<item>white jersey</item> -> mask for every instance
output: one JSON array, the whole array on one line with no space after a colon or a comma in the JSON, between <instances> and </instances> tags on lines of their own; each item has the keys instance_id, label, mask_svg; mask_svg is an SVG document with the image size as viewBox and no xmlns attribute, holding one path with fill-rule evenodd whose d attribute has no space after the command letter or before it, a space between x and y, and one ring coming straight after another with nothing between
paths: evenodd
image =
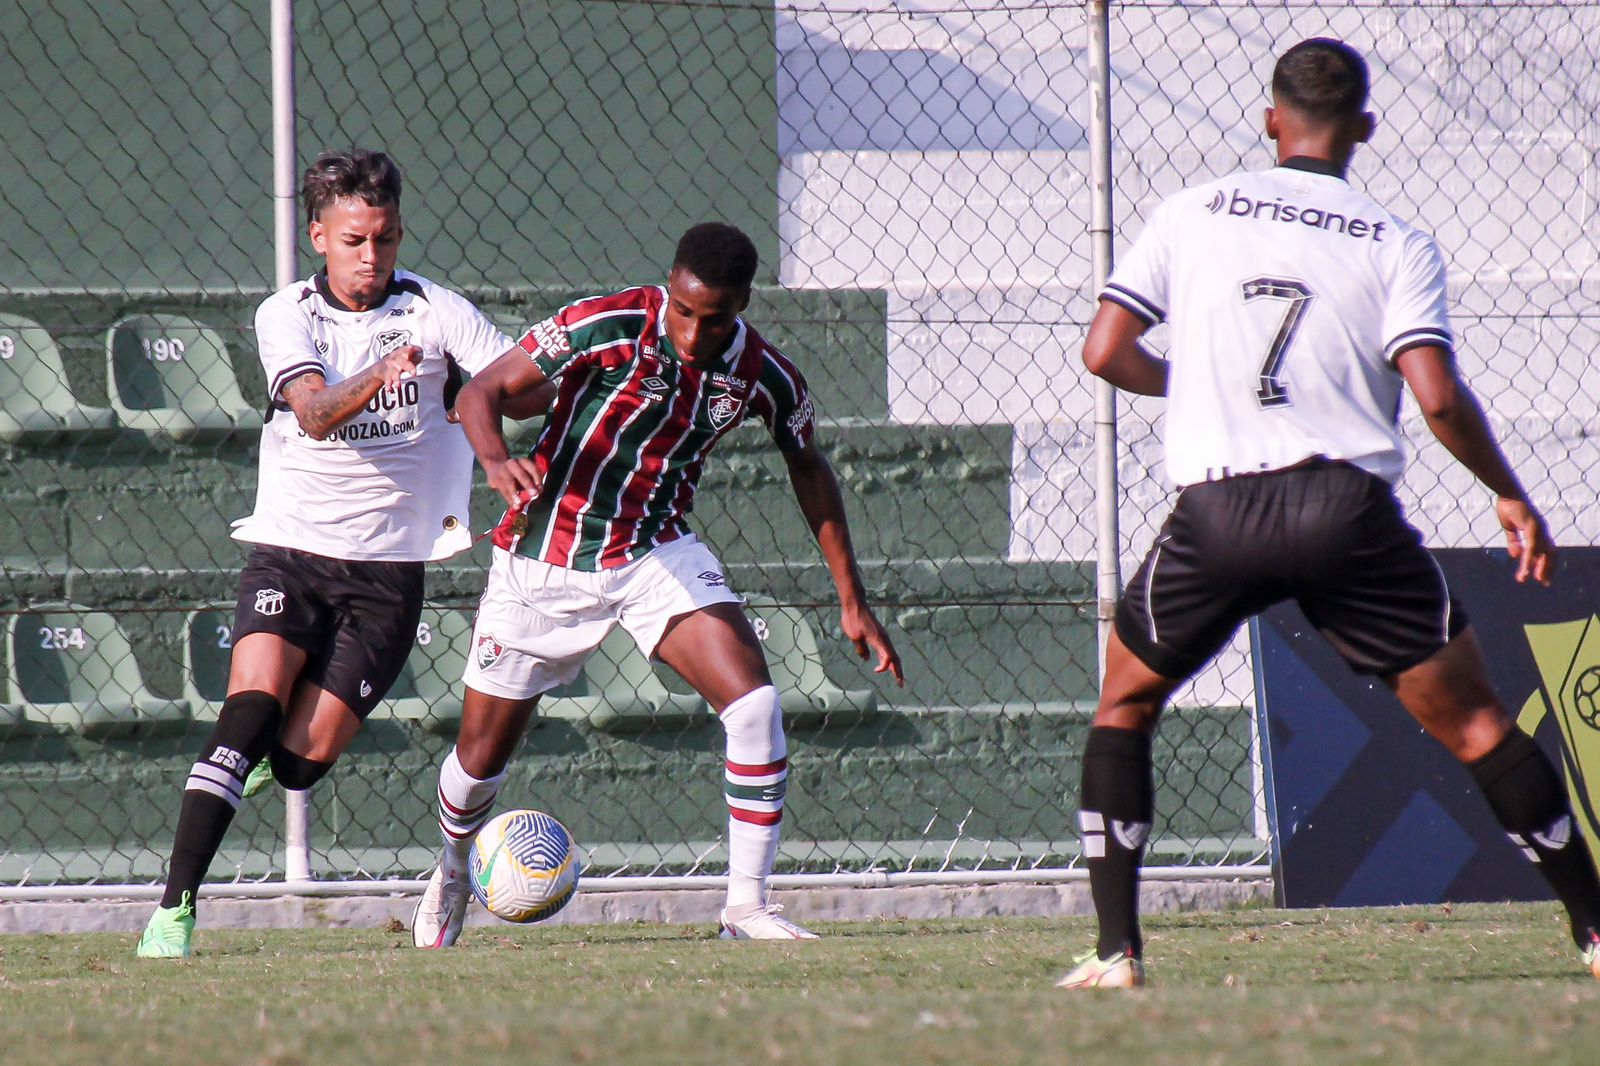
<instances>
[{"instance_id":1,"label":"white jersey","mask_svg":"<svg viewBox=\"0 0 1600 1066\"><path fill-rule=\"evenodd\" d=\"M447 422L443 394L450 371L447 355L469 373L478 373L515 344L468 300L417 275L397 270L383 303L368 312L348 311L333 298L322 275L293 284L266 298L255 314L256 335L273 409L262 435L258 489L254 513L234 523L234 538L348 560L423 561L444 558L471 545L468 505L473 455L461 427ZM395 387L380 390L364 409L321 442L306 435L281 399L284 385L302 375L317 372L331 386L365 369L392 350L408 344L423 349L418 370Z\"/></svg>"},{"instance_id":2,"label":"white jersey","mask_svg":"<svg viewBox=\"0 0 1600 1066\"><path fill-rule=\"evenodd\" d=\"M1397 219L1369 196L1352 188L1318 161L1297 159L1262 173L1240 173L1182 191L1160 205L1101 293L1152 324L1171 316L1170 373L1165 428L1166 461L1171 478L1180 486L1228 475L1281 469L1317 454L1347 461L1392 483L1401 475L1406 452L1397 421L1403 380L1393 364L1397 355L1419 344L1453 348L1445 303L1445 267L1433 238Z\"/></svg>"}]
</instances>

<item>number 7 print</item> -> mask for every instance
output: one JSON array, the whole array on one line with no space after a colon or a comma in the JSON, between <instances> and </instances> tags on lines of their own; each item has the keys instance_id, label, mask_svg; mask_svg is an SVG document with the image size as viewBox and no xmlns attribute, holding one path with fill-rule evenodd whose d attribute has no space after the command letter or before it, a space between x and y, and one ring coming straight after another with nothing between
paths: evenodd
<instances>
[{"instance_id":1,"label":"number 7 print","mask_svg":"<svg viewBox=\"0 0 1600 1066\"><path fill-rule=\"evenodd\" d=\"M1296 280L1261 277L1242 283L1242 294L1246 304L1259 299L1272 299L1286 301L1288 305L1260 370L1256 398L1263 409L1291 406L1292 402L1287 387L1281 379L1284 362L1299 325L1314 296L1304 283Z\"/></svg>"}]
</instances>

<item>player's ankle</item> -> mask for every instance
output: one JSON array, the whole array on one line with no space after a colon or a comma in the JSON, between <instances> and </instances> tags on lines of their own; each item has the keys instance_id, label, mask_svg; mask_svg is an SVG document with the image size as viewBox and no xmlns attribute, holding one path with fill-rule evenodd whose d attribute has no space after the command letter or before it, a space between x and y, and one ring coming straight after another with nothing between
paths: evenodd
<instances>
[{"instance_id":1,"label":"player's ankle","mask_svg":"<svg viewBox=\"0 0 1600 1066\"><path fill-rule=\"evenodd\" d=\"M752 900L745 896L736 901L730 897L725 904L724 912L730 920L738 921L747 918L761 911L765 906L765 900L757 899Z\"/></svg>"}]
</instances>

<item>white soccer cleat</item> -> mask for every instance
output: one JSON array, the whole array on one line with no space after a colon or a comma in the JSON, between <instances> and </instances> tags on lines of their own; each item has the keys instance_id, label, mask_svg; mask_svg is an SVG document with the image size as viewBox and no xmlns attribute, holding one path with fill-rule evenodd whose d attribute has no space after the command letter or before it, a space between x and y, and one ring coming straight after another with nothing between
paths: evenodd
<instances>
[{"instance_id":1,"label":"white soccer cleat","mask_svg":"<svg viewBox=\"0 0 1600 1066\"><path fill-rule=\"evenodd\" d=\"M1094 950L1075 959L1076 964L1073 970L1056 982L1056 987L1070 989L1134 989L1142 987L1145 983L1144 969L1140 960L1130 953L1118 955L1110 959L1101 959Z\"/></svg>"},{"instance_id":2,"label":"white soccer cleat","mask_svg":"<svg viewBox=\"0 0 1600 1066\"><path fill-rule=\"evenodd\" d=\"M719 936L724 939L743 940L790 940L819 939L818 935L799 926L781 916L782 904L767 904L758 906L750 914L734 917L726 907L721 913Z\"/></svg>"},{"instance_id":3,"label":"white soccer cleat","mask_svg":"<svg viewBox=\"0 0 1600 1066\"><path fill-rule=\"evenodd\" d=\"M1600 934L1592 930L1588 933L1589 939L1587 944L1581 951L1582 962L1594 978L1600 981Z\"/></svg>"},{"instance_id":4,"label":"white soccer cleat","mask_svg":"<svg viewBox=\"0 0 1600 1066\"><path fill-rule=\"evenodd\" d=\"M428 949L449 947L455 945L461 933L470 896L470 888L464 878L446 878L443 866L436 869L415 910L412 925L414 947Z\"/></svg>"}]
</instances>

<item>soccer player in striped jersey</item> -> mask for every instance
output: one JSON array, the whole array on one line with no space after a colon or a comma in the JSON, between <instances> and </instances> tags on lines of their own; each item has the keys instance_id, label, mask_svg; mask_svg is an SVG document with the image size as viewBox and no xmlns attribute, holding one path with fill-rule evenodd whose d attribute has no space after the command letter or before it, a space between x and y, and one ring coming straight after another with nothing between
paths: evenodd
<instances>
[{"instance_id":1,"label":"soccer player in striped jersey","mask_svg":"<svg viewBox=\"0 0 1600 1066\"><path fill-rule=\"evenodd\" d=\"M475 626L459 738L440 771L441 861L413 917L413 942L420 947L450 947L459 937L468 897L467 860L472 837L487 819L510 757L542 693L573 680L612 627L620 623L645 654L670 666L708 700L726 730L729 884L720 932L733 939L807 939L815 935L784 918L765 895L776 854L788 771L781 708L756 636L719 562L686 524L705 459L719 438L748 417L760 418L782 454L802 513L816 538L840 596L841 628L859 655L904 684L899 655L867 603L835 475L816 444L813 402L798 368L742 319L758 262L753 242L734 226L704 222L683 234L666 283L577 301L530 328L519 343L463 389L456 409L490 484L508 503ZM510 457L499 426L502 410L553 379L559 391L530 458Z\"/></svg>"},{"instance_id":2,"label":"soccer player in striped jersey","mask_svg":"<svg viewBox=\"0 0 1600 1066\"><path fill-rule=\"evenodd\" d=\"M1600 978L1600 882L1557 770L1493 692L1474 631L1391 490L1405 462L1398 416L1402 385L1409 385L1432 432L1492 492L1518 579L1550 583L1554 550L1545 524L1496 443L1478 402L1457 373L1446 310L1444 263L1434 241L1346 182L1347 162L1372 131L1366 62L1343 42L1314 38L1291 47L1276 63L1265 131L1277 144L1278 166L1263 173L1240 173L1181 191L1159 207L1104 289L1083 350L1087 368L1129 392L1166 397L1167 470L1184 490L1118 604L1098 706L1083 760L1080 824L1099 927L1099 942L1059 984L1068 988L1134 987L1144 982L1137 911L1138 867L1153 818L1151 739L1164 701L1224 645L1244 618L1292 598L1354 670L1382 678L1420 725L1465 765L1505 830L1535 862L1568 911L1573 938L1586 967ZM1170 358L1161 359L1140 346L1140 335L1171 314Z\"/></svg>"}]
</instances>

